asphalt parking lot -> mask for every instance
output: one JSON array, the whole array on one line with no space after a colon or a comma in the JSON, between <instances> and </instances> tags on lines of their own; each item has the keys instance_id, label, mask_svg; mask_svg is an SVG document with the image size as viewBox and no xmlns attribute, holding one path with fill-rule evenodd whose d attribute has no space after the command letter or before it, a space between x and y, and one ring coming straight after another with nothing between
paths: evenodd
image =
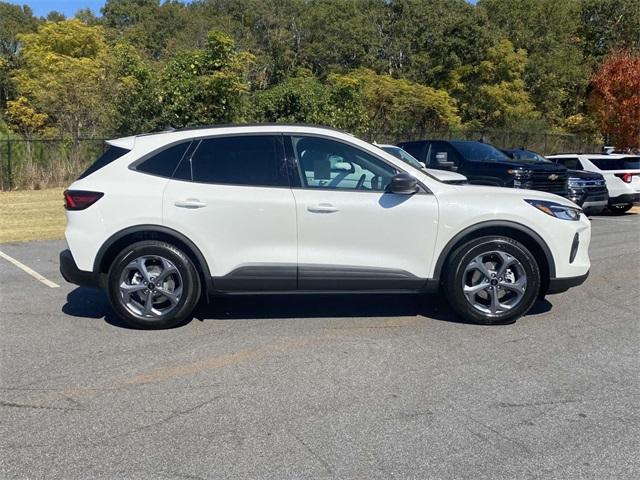
<instances>
[{"instance_id":1,"label":"asphalt parking lot","mask_svg":"<svg viewBox=\"0 0 640 480\"><path fill-rule=\"evenodd\" d=\"M583 286L537 304L531 314L510 326L485 327L460 323L439 298L407 296L238 297L222 299L185 327L166 331L137 331L124 328L112 314L103 293L66 284L58 274L57 255L64 245L61 241L0 245L1 250L60 286L52 289L0 257L0 477L5 478L190 478L340 478L528 479L535 478L640 479L640 214L593 218L592 274Z\"/></svg>"}]
</instances>

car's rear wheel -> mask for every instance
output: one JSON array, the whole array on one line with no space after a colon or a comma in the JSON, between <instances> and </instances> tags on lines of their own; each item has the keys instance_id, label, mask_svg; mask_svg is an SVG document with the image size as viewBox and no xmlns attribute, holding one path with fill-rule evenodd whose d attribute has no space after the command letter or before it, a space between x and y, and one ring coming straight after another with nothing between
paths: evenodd
<instances>
[{"instance_id":1,"label":"car's rear wheel","mask_svg":"<svg viewBox=\"0 0 640 480\"><path fill-rule=\"evenodd\" d=\"M540 269L534 257L524 245L510 238L501 236L491 236L476 239L468 242L456 249L451 256L448 263L444 288L451 307L465 320L482 324L502 324L511 323L524 314L532 307L538 297L541 281Z\"/></svg>"},{"instance_id":2,"label":"car's rear wheel","mask_svg":"<svg viewBox=\"0 0 640 480\"><path fill-rule=\"evenodd\" d=\"M623 214L629 210L633 207L633 204L625 204L621 205L609 205L609 209L612 213L617 215L622 214Z\"/></svg>"},{"instance_id":3,"label":"car's rear wheel","mask_svg":"<svg viewBox=\"0 0 640 480\"><path fill-rule=\"evenodd\" d=\"M110 268L108 278L108 293L111 304L117 314L130 326L135 328L150 329L170 328L181 324L188 320L200 297L200 281L195 267L189 257L175 246L164 242L151 240L134 243L123 250L116 258Z\"/></svg>"}]
</instances>

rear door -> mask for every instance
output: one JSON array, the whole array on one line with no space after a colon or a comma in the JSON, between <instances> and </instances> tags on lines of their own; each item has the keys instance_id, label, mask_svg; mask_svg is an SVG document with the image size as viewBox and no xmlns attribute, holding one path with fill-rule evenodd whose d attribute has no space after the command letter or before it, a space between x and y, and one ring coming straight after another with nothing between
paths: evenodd
<instances>
[{"instance_id":1,"label":"rear door","mask_svg":"<svg viewBox=\"0 0 640 480\"><path fill-rule=\"evenodd\" d=\"M205 257L214 280L214 288L220 290L291 290L296 288L296 270L297 242L295 201L290 190L281 134L220 136L200 140L187 158L183 160L164 192L163 210L165 225L184 234L196 244Z\"/></svg>"}]
</instances>

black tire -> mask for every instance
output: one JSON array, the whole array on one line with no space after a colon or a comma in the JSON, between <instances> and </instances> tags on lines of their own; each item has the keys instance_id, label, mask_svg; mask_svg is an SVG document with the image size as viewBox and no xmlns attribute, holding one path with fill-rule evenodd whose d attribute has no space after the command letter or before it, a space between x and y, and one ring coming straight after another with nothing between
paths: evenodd
<instances>
[{"instance_id":1,"label":"black tire","mask_svg":"<svg viewBox=\"0 0 640 480\"><path fill-rule=\"evenodd\" d=\"M458 315L467 321L487 325L506 324L515 322L518 318L527 313L538 299L541 286L541 278L540 269L535 259L529 250L522 244L511 238L502 236L488 236L472 240L460 246L449 257L445 274L444 291L451 306ZM486 295L487 299L474 297L477 301L474 307L463 291L463 282L468 282L471 275L480 275L472 270L465 272L471 263L480 256L486 255L491 258L491 252L498 252L497 256L501 252L516 260L519 264L514 264L513 270L519 272L517 276L525 279L524 293L511 293L511 289L500 287L506 283L492 284L493 279L488 281L487 289L479 291L477 295ZM479 306L491 310L491 295L501 295L513 304L509 310L495 313L480 311ZM488 302L487 306L477 304L481 302ZM508 271L511 276L515 277L515 273ZM493 288L493 292L488 291Z\"/></svg>"},{"instance_id":2,"label":"black tire","mask_svg":"<svg viewBox=\"0 0 640 480\"><path fill-rule=\"evenodd\" d=\"M626 213L629 210L633 207L633 204L625 204L623 205L609 205L608 208L612 214L619 215Z\"/></svg>"},{"instance_id":3,"label":"black tire","mask_svg":"<svg viewBox=\"0 0 640 480\"><path fill-rule=\"evenodd\" d=\"M200 298L201 290L200 279L193 263L187 255L175 246L161 241L148 240L135 243L122 250L115 259L109 269L107 285L109 300L115 312L130 327L142 329L164 329L179 326L191 319L191 315ZM171 278L174 288L177 284L181 287L180 295L175 295L173 303L167 297L157 294L166 284L155 286L158 300L167 309L166 313L159 315L152 312L146 315L134 311L128 306L136 302L127 302L120 288L123 276L136 275L140 278L134 287L141 287L142 277L138 271L131 274L130 264L138 258L145 258L145 269L154 267L154 262L162 266L160 259L169 260L171 267ZM144 295L144 300L152 288L149 287L133 295Z\"/></svg>"}]
</instances>

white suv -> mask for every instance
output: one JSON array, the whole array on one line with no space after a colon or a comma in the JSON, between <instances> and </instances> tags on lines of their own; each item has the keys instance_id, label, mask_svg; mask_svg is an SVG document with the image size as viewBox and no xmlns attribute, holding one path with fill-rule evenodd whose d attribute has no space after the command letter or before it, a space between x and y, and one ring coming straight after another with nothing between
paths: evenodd
<instances>
[{"instance_id":1,"label":"white suv","mask_svg":"<svg viewBox=\"0 0 640 480\"><path fill-rule=\"evenodd\" d=\"M467 320L488 324L509 322L526 313L539 297L583 283L589 272L590 222L577 206L566 199L544 192L443 183L365 141L329 128L293 125L248 125L188 129L110 140L110 148L65 193L68 223L65 234L69 249L61 253L60 271L70 283L106 288L114 311L132 326L143 328L172 327L189 319L200 298L215 302L216 294L354 292L436 292L441 288L458 314Z\"/></svg>"},{"instance_id":2,"label":"white suv","mask_svg":"<svg viewBox=\"0 0 640 480\"><path fill-rule=\"evenodd\" d=\"M635 204L640 203L640 156L636 155L616 154L557 154L546 158L574 170L583 170L601 174L605 179L609 196L608 205L610 212L621 214L629 210Z\"/></svg>"}]
</instances>

